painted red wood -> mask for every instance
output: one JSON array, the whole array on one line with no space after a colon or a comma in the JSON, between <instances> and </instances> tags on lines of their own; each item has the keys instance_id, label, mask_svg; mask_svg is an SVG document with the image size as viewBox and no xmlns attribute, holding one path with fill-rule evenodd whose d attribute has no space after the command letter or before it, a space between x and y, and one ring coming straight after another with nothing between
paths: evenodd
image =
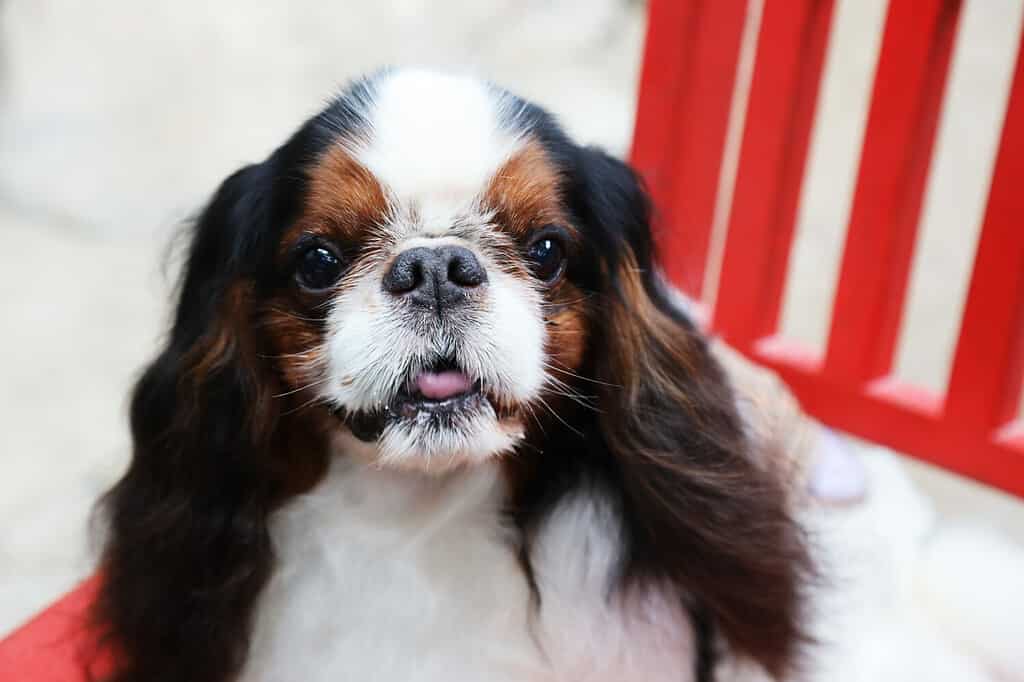
<instances>
[{"instance_id":1,"label":"painted red wood","mask_svg":"<svg viewBox=\"0 0 1024 682\"><path fill-rule=\"evenodd\" d=\"M922 202L960 9L959 0L891 0L877 69L835 302L824 370L849 382L866 382L889 373L901 319Z\"/></svg>"},{"instance_id":2,"label":"painted red wood","mask_svg":"<svg viewBox=\"0 0 1024 682\"><path fill-rule=\"evenodd\" d=\"M1013 421L1024 373L1024 194L1018 189L1024 173L1024 97L1019 60L947 397L888 377L898 336L923 196L961 11L960 0L891 0L884 29L828 345L824 358L775 335L832 8L827 0L766 1L764 9L723 259L719 294L711 315L711 328L754 359L775 369L787 380L808 411L828 424L1024 496L1024 423ZM683 161L660 157L662 172L659 201L671 207L688 188L678 170L705 157L722 158L705 150ZM643 129L645 93L641 92L637 149L651 143ZM669 259L705 258L671 249L665 255ZM666 211L670 230L680 228L680 214ZM688 156L688 148L677 145L667 153ZM665 31L651 34L650 41L669 40ZM648 55L658 54L657 46L648 45ZM696 193L709 197L706 183ZM692 293L692 283L676 278ZM645 73L660 65L646 64Z\"/></svg>"},{"instance_id":3,"label":"painted red wood","mask_svg":"<svg viewBox=\"0 0 1024 682\"><path fill-rule=\"evenodd\" d=\"M107 659L92 657L92 639L86 626L88 609L95 598L99 580L94 577L80 585L19 629L0 642L0 682L87 682L87 670L98 676L109 668Z\"/></svg>"},{"instance_id":4,"label":"painted red wood","mask_svg":"<svg viewBox=\"0 0 1024 682\"><path fill-rule=\"evenodd\" d=\"M793 0L765 3L748 105L746 126L743 137L713 325L731 344L746 350L756 340L776 330L791 243L833 9L833 0Z\"/></svg>"},{"instance_id":5,"label":"painted red wood","mask_svg":"<svg viewBox=\"0 0 1024 682\"><path fill-rule=\"evenodd\" d=\"M978 432L953 419L944 418L941 396L891 380L880 380L864 385L855 385L823 375L808 352L790 343L777 339L762 341L749 354L752 359L775 370L791 388L807 411L833 427L888 446L951 471L1024 497L1024 432L1018 429L1008 429L996 434Z\"/></svg>"},{"instance_id":6,"label":"painted red wood","mask_svg":"<svg viewBox=\"0 0 1024 682\"><path fill-rule=\"evenodd\" d=\"M644 178L655 204L659 207L670 204L671 152L678 127L676 113L690 70L691 61L687 46L693 44L679 38L693 33L692 27L698 2L666 0L651 0L647 20L647 31L631 155L631 162Z\"/></svg>"},{"instance_id":7,"label":"painted red wood","mask_svg":"<svg viewBox=\"0 0 1024 682\"><path fill-rule=\"evenodd\" d=\"M646 181L657 208L654 228L667 276L691 296L701 296L712 225L719 176L747 4L746 0L652 0L649 10L648 33L631 161Z\"/></svg>"},{"instance_id":8,"label":"painted red wood","mask_svg":"<svg viewBox=\"0 0 1024 682\"><path fill-rule=\"evenodd\" d=\"M950 381L946 410L949 419L963 428L979 433L1002 428L1017 414L1024 375L1024 190L1024 42L1019 52L999 150L996 159L988 201Z\"/></svg>"}]
</instances>

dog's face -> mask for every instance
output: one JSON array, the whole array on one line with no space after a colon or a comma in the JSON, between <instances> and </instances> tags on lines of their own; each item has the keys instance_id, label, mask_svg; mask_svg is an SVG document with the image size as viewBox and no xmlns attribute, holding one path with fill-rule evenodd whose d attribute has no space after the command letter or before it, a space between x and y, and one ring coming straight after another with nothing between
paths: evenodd
<instances>
[{"instance_id":1,"label":"dog's face","mask_svg":"<svg viewBox=\"0 0 1024 682\"><path fill-rule=\"evenodd\" d=\"M581 293L567 275L579 253L580 232L564 202L562 172L542 142L516 116L516 101L477 81L417 72L397 72L366 84L359 94L359 123L328 138L305 173L309 186L293 222L283 233L276 253L280 285L270 299L265 319L287 389L336 413L347 450L361 451L385 466L444 469L509 451L525 434L528 419L564 381L580 362L585 318Z\"/></svg>"}]
</instances>

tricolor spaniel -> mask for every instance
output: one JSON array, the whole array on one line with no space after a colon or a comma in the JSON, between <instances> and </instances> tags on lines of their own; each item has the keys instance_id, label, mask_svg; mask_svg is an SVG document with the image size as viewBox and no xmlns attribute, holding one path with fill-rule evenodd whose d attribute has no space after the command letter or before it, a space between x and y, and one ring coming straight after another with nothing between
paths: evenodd
<instances>
[{"instance_id":1,"label":"tricolor spaniel","mask_svg":"<svg viewBox=\"0 0 1024 682\"><path fill-rule=\"evenodd\" d=\"M752 661L776 678L793 671L805 639L801 596L809 555L786 501L785 483L753 455L728 382L701 335L657 277L647 199L634 171L598 149L575 145L547 112L491 84L417 70L396 70L355 82L263 162L243 168L225 180L196 222L169 338L137 384L130 408L134 450L131 467L105 500L110 533L102 563L103 585L95 616L116 652L118 682L306 682L351 680L710 681L718 658Z\"/></svg>"}]
</instances>

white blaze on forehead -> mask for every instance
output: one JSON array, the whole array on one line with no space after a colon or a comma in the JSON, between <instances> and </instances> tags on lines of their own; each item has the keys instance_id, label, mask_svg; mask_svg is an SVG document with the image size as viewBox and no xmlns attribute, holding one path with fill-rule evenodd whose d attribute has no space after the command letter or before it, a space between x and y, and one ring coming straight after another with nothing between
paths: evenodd
<instances>
[{"instance_id":1,"label":"white blaze on forehead","mask_svg":"<svg viewBox=\"0 0 1024 682\"><path fill-rule=\"evenodd\" d=\"M544 389L546 332L542 309L543 297L529 280L504 273L489 253L464 234L446 234L456 225L487 227L492 219L478 201L495 175L523 146L523 136L502 126L502 112L511 101L477 80L410 69L381 76L373 85L371 97L359 104L369 125L367 134L346 142L346 150L374 175L392 204L388 224L381 226L392 233L391 254L417 246L464 245L474 250L488 273L488 285L473 305L472 315L458 323L436 320L432 327L414 323L401 300L383 290L380 279L392 261L388 257L348 278L350 284L334 299L329 316L323 379L317 389L326 404L352 412L379 412L389 405L416 373L439 357L451 358L500 405L529 405ZM475 462L512 449L524 434L518 420L500 417L491 407L446 428L435 428L427 420L407 419L388 424L375 446L374 461L389 467L428 470Z\"/></svg>"},{"instance_id":2,"label":"white blaze on forehead","mask_svg":"<svg viewBox=\"0 0 1024 682\"><path fill-rule=\"evenodd\" d=\"M501 126L500 105L496 94L484 84L474 79L419 70L403 70L382 77L378 84L368 116L372 127L367 140L355 151L359 161L368 168L401 205L415 205L422 219L422 230L443 233L460 213L468 210L496 172L514 153L520 144L518 138Z\"/></svg>"}]
</instances>

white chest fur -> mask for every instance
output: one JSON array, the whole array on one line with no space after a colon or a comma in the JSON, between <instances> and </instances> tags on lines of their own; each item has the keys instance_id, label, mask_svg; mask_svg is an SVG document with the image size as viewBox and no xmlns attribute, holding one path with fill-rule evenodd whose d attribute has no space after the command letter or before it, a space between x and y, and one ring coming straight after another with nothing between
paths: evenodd
<instances>
[{"instance_id":1,"label":"white chest fur","mask_svg":"<svg viewBox=\"0 0 1024 682\"><path fill-rule=\"evenodd\" d=\"M669 609L656 596L609 602L606 579L616 546L617 527L596 498L579 495L565 502L547 521L532 558L543 601L540 613L531 616L529 588L500 513L504 485L494 464L440 478L382 471L339 460L316 489L279 512L272 528L279 564L260 601L249 661L241 678L247 682L374 680L585 680L603 679L688 680L692 663L689 625L677 609Z\"/></svg>"}]
</instances>

